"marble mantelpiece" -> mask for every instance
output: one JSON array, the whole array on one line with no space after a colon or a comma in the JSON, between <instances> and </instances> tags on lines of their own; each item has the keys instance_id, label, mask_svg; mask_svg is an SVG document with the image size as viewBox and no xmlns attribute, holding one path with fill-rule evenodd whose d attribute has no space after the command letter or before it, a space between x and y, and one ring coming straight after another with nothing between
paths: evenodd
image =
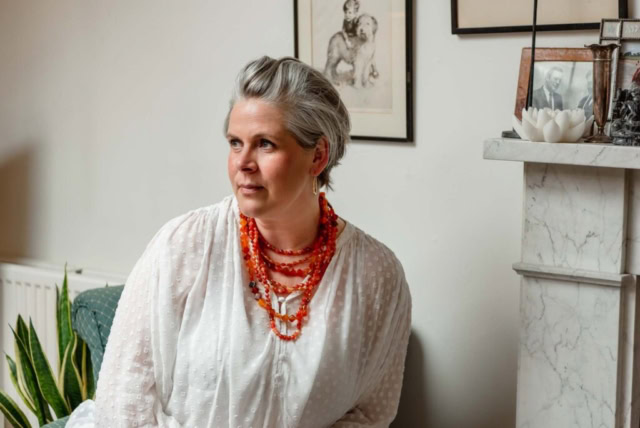
<instances>
[{"instance_id":1,"label":"marble mantelpiece","mask_svg":"<svg viewBox=\"0 0 640 428\"><path fill-rule=\"evenodd\" d=\"M639 428L640 424L640 321L637 312L639 302L636 277L640 272L640 148L595 144L552 144L510 139L491 139L484 142L484 159L524 161L523 221L521 259L512 266L521 276L519 361L518 366L517 428L589 427Z\"/></svg>"},{"instance_id":2,"label":"marble mantelpiece","mask_svg":"<svg viewBox=\"0 0 640 428\"><path fill-rule=\"evenodd\" d=\"M618 168L640 169L640 147L616 146L609 144L561 143L530 142L526 140L495 138L484 141L484 159L519 161L555 164L560 164Z\"/></svg>"}]
</instances>

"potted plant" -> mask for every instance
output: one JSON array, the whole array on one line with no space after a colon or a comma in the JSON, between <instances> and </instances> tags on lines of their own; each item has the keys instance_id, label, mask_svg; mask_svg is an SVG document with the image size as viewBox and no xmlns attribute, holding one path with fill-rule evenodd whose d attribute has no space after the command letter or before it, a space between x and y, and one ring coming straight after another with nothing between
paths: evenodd
<instances>
[{"instance_id":1,"label":"potted plant","mask_svg":"<svg viewBox=\"0 0 640 428\"><path fill-rule=\"evenodd\" d=\"M69 297L66 266L61 290L56 286L56 321L58 352L58 360L57 375L55 375L41 345L31 319L28 326L19 314L15 328L11 328L14 336L14 359L6 355L12 382L18 394L28 409L35 414L41 426L68 415L85 400L93 397L95 393L95 385L92 366L88 347L72 328L71 317L71 302ZM0 391L0 410L15 428L32 427L25 414L16 402L4 391Z\"/></svg>"}]
</instances>

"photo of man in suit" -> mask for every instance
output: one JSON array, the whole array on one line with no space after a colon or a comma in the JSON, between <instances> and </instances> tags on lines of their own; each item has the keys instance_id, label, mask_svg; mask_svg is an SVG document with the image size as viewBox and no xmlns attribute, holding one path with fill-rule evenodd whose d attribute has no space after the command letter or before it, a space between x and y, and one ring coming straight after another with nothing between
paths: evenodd
<instances>
[{"instance_id":1,"label":"photo of man in suit","mask_svg":"<svg viewBox=\"0 0 640 428\"><path fill-rule=\"evenodd\" d=\"M533 91L532 103L533 107L540 109L543 108L550 108L554 110L563 110L563 102L562 95L559 94L558 91L562 82L564 71L559 67L552 67L545 73L545 81L543 85Z\"/></svg>"},{"instance_id":2,"label":"photo of man in suit","mask_svg":"<svg viewBox=\"0 0 640 428\"><path fill-rule=\"evenodd\" d=\"M578 108L584 109L585 115L587 119L593 115L593 79L592 70L589 70L586 74L586 83L587 95L582 98L578 103Z\"/></svg>"}]
</instances>

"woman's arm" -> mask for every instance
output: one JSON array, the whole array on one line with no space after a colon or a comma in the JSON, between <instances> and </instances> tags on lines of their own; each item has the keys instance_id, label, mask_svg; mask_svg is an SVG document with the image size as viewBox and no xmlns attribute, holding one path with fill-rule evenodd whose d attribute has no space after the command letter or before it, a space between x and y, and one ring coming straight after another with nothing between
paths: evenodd
<instances>
[{"instance_id":1,"label":"woman's arm","mask_svg":"<svg viewBox=\"0 0 640 428\"><path fill-rule=\"evenodd\" d=\"M203 239L211 222L211 216L217 215L218 206L200 208L174 218L165 224L155 235L129 275L119 302L101 369L96 394L96 426L108 428L131 427L179 427L181 423L165 411L172 391L178 339L181 329L186 299L198 273L204 249Z\"/></svg>"},{"instance_id":2,"label":"woman's arm","mask_svg":"<svg viewBox=\"0 0 640 428\"><path fill-rule=\"evenodd\" d=\"M96 427L142 427L157 426L153 411L153 407L157 399L150 340L151 306L152 261L153 253L151 243L138 261L128 278L117 308L115 317L108 341L99 376L96 394Z\"/></svg>"},{"instance_id":3,"label":"woman's arm","mask_svg":"<svg viewBox=\"0 0 640 428\"><path fill-rule=\"evenodd\" d=\"M399 266L400 275L397 281L393 281L398 289L394 305L387 311L383 311L375 324L376 331L380 331L379 342L374 347L375 351L370 354L372 358L371 366L367 371L370 382L356 405L333 425L334 428L359 428L388 427L395 417L398 409L411 324L411 297L403 274Z\"/></svg>"},{"instance_id":4,"label":"woman's arm","mask_svg":"<svg viewBox=\"0 0 640 428\"><path fill-rule=\"evenodd\" d=\"M195 243L207 222L207 210L195 210L171 220L160 229L148 245L129 276L117 308L99 376L96 395L96 426L112 428L124 427L179 426L179 422L163 411L172 389L173 373L177 344L184 308L184 301L197 271L186 261L201 259L202 248Z\"/></svg>"}]
</instances>

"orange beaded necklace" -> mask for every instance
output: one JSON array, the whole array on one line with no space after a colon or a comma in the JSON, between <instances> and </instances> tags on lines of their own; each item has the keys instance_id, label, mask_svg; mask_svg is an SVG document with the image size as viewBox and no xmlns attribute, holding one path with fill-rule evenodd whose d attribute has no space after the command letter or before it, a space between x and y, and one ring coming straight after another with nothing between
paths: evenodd
<instances>
[{"instance_id":1,"label":"orange beaded necklace","mask_svg":"<svg viewBox=\"0 0 640 428\"><path fill-rule=\"evenodd\" d=\"M336 213L326 199L324 192L319 194L319 201L321 212L317 235L312 245L301 250L283 250L275 247L269 243L261 236L254 219L240 213L240 236L243 254L249 276L249 286L259 306L268 313L271 329L278 338L287 341L296 340L301 333L302 325L308 314L308 306L312 298L314 289L320 282L326 269L335 253L338 226ZM272 308L270 292L272 289L278 295L288 295L295 291L302 291L302 301L295 315L281 314ZM300 283L292 286L287 286L271 278L270 271L278 272L290 277L305 277ZM301 259L288 262L278 262L269 257L265 252L265 248L284 256L305 256ZM286 323L296 324L296 330L290 335L281 333L276 324L275 317ZM308 268L298 269L294 267L309 262ZM260 290L258 283L262 285L264 291Z\"/></svg>"}]
</instances>

